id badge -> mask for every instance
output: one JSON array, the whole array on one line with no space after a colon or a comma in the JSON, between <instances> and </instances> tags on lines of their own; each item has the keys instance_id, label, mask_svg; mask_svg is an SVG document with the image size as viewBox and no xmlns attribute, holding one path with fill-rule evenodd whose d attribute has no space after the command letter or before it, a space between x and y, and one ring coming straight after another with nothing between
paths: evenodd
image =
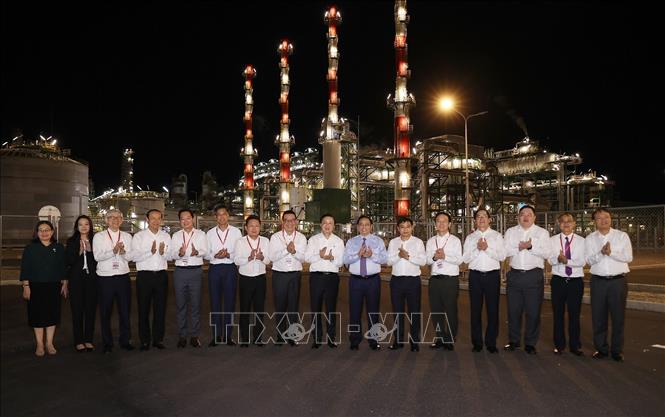
<instances>
[{"instance_id":1,"label":"id badge","mask_svg":"<svg viewBox=\"0 0 665 417\"><path fill-rule=\"evenodd\" d=\"M290 266L292 265L293 259L291 255L289 255L288 257L287 255L286 262L289 267Z\"/></svg>"},{"instance_id":2,"label":"id badge","mask_svg":"<svg viewBox=\"0 0 665 417\"><path fill-rule=\"evenodd\" d=\"M183 258L182 260L183 266L187 266L188 264L188 258Z\"/></svg>"},{"instance_id":3,"label":"id badge","mask_svg":"<svg viewBox=\"0 0 665 417\"><path fill-rule=\"evenodd\" d=\"M119 270L120 264L118 260L116 259L115 258L112 264L112 268L115 270Z\"/></svg>"},{"instance_id":4,"label":"id badge","mask_svg":"<svg viewBox=\"0 0 665 417\"><path fill-rule=\"evenodd\" d=\"M443 261L439 260L436 264L437 268L439 268L439 269L443 267Z\"/></svg>"}]
</instances>

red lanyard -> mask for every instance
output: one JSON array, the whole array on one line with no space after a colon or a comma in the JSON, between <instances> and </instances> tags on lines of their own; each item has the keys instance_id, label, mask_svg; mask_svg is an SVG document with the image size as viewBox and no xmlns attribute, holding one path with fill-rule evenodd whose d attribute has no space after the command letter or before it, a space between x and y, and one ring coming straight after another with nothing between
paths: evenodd
<instances>
[{"instance_id":1,"label":"red lanyard","mask_svg":"<svg viewBox=\"0 0 665 417\"><path fill-rule=\"evenodd\" d=\"M247 235L246 238L246 239L249 246L252 251L257 250L259 249L260 245L260 236L258 237L258 241L256 249L252 247L252 246L248 237Z\"/></svg>"},{"instance_id":2,"label":"red lanyard","mask_svg":"<svg viewBox=\"0 0 665 417\"><path fill-rule=\"evenodd\" d=\"M227 226L224 239L223 240L219 234L219 227L216 228L216 233L223 247L224 247L229 231L229 227Z\"/></svg>"},{"instance_id":3,"label":"red lanyard","mask_svg":"<svg viewBox=\"0 0 665 417\"><path fill-rule=\"evenodd\" d=\"M113 247L115 247L120 240L121 236L121 234L119 230L118 232L118 238L114 245L113 239L108 229L107 228L107 233L111 242Z\"/></svg>"},{"instance_id":4,"label":"red lanyard","mask_svg":"<svg viewBox=\"0 0 665 417\"><path fill-rule=\"evenodd\" d=\"M448 241L450 237L450 233L448 233L448 236L442 247L442 249L445 249L445 245L446 246ZM435 242L437 250L438 250L438 236L435 237Z\"/></svg>"},{"instance_id":5,"label":"red lanyard","mask_svg":"<svg viewBox=\"0 0 665 417\"><path fill-rule=\"evenodd\" d=\"M572 252L572 242L574 238L574 233L568 242L568 245L571 249ZM562 239L563 233L560 236L560 243L562 250L566 251L565 250Z\"/></svg>"},{"instance_id":6,"label":"red lanyard","mask_svg":"<svg viewBox=\"0 0 665 417\"><path fill-rule=\"evenodd\" d=\"M184 229L183 232L183 244L185 244L185 250L188 248L189 244L193 238L194 232L193 230L189 237L189 240L187 240L185 239L186 233Z\"/></svg>"}]
</instances>

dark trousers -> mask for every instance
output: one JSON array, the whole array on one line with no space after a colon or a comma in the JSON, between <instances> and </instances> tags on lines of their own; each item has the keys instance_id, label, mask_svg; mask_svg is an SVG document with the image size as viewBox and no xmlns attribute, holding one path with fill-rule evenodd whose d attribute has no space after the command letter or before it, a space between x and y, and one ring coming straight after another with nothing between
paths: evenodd
<instances>
[{"instance_id":1,"label":"dark trousers","mask_svg":"<svg viewBox=\"0 0 665 417\"><path fill-rule=\"evenodd\" d=\"M507 294L509 329L509 341L517 346L520 346L522 321L522 315L525 316L524 344L530 346L535 346L538 340L540 329L540 317L544 288L544 279L543 270L539 268L535 268L527 271L522 271L511 269L507 274Z\"/></svg>"},{"instance_id":2,"label":"dark trousers","mask_svg":"<svg viewBox=\"0 0 665 417\"><path fill-rule=\"evenodd\" d=\"M321 312L324 300L326 307L325 313L327 318L327 335L330 341L335 341L336 327L336 307L339 288L339 275L335 273L310 272L310 300L311 312L315 314L313 321L315 328L315 343L324 343L323 337L323 321Z\"/></svg>"},{"instance_id":3,"label":"dark trousers","mask_svg":"<svg viewBox=\"0 0 665 417\"><path fill-rule=\"evenodd\" d=\"M99 277L100 310L102 334L103 342L105 346L113 346L113 339L111 329L111 316L114 300L116 300L119 317L119 326L120 330L119 343L121 346L129 343L130 337L130 323L129 319L130 313L131 287L129 274Z\"/></svg>"},{"instance_id":4,"label":"dark trousers","mask_svg":"<svg viewBox=\"0 0 665 417\"><path fill-rule=\"evenodd\" d=\"M221 338L223 342L227 341L232 336L233 330L231 326L233 313L235 312L235 306L238 280L237 267L233 264L211 264L209 268L208 277L211 319L209 323L213 326L214 337Z\"/></svg>"},{"instance_id":5,"label":"dark trousers","mask_svg":"<svg viewBox=\"0 0 665 417\"><path fill-rule=\"evenodd\" d=\"M266 298L266 274L253 277L240 275L239 280L239 290L240 316L239 323L240 343L261 342L261 335L265 328L263 323L265 298ZM250 315L253 311L256 315L253 329L250 333Z\"/></svg>"},{"instance_id":6,"label":"dark trousers","mask_svg":"<svg viewBox=\"0 0 665 417\"><path fill-rule=\"evenodd\" d=\"M553 275L550 282L551 288L551 301L554 321L553 332L554 344L556 348L560 350L564 349L566 345L565 328L565 312L567 306L568 312L568 323L569 345L570 350L578 350L581 348L580 335L580 316L581 306L584 290L584 280L580 277L567 279L561 276Z\"/></svg>"},{"instance_id":7,"label":"dark trousers","mask_svg":"<svg viewBox=\"0 0 665 417\"><path fill-rule=\"evenodd\" d=\"M139 315L139 336L142 344L148 344L152 340L153 343L163 342L165 331L165 320L168 279L167 270L159 271L138 271L136 282L137 296ZM150 323L150 314L151 306L153 311L152 333Z\"/></svg>"},{"instance_id":8,"label":"dark trousers","mask_svg":"<svg viewBox=\"0 0 665 417\"><path fill-rule=\"evenodd\" d=\"M594 336L594 343L596 350L606 354L610 351L607 340L608 326L608 311L612 321L611 350L611 354L620 354L623 352L624 334L624 324L626 301L628 289L625 277L609 279L592 275L590 290L591 290L592 325Z\"/></svg>"},{"instance_id":9,"label":"dark trousers","mask_svg":"<svg viewBox=\"0 0 665 417\"><path fill-rule=\"evenodd\" d=\"M182 267L176 266L173 274L178 328L179 337L183 338L187 337L188 333L190 337L198 337L200 330L200 314L202 278L202 267ZM188 332L187 314L188 307L189 309L190 326Z\"/></svg>"},{"instance_id":10,"label":"dark trousers","mask_svg":"<svg viewBox=\"0 0 665 417\"><path fill-rule=\"evenodd\" d=\"M392 276L390 281L391 295L391 299L394 313L396 313L396 322L397 326L396 333L396 341L400 343L404 343L404 314L406 311L405 307L408 307L410 326L410 342L415 343L420 342L420 323L422 318L421 307L421 281L420 277L408 276Z\"/></svg>"},{"instance_id":11,"label":"dark trousers","mask_svg":"<svg viewBox=\"0 0 665 417\"><path fill-rule=\"evenodd\" d=\"M445 343L454 343L458 330L458 314L459 276L435 275L429 279L428 293L432 318L435 325L436 338Z\"/></svg>"},{"instance_id":12,"label":"dark trousers","mask_svg":"<svg viewBox=\"0 0 665 417\"><path fill-rule=\"evenodd\" d=\"M469 275L469 292L471 312L471 336L473 347L481 347L484 345L489 348L495 348L499 329L499 315L500 285L501 281L500 274L500 270L496 270L485 272L474 270L470 270ZM482 312L484 302L486 307L487 326L485 332L484 342L483 344L482 323Z\"/></svg>"},{"instance_id":13,"label":"dark trousers","mask_svg":"<svg viewBox=\"0 0 665 417\"><path fill-rule=\"evenodd\" d=\"M80 275L69 280L69 295L72 314L73 332L74 345L86 343L92 343L93 339L97 305L98 279L96 274L90 274L83 272Z\"/></svg>"},{"instance_id":14,"label":"dark trousers","mask_svg":"<svg viewBox=\"0 0 665 417\"><path fill-rule=\"evenodd\" d=\"M284 343L284 336L290 324L299 323L298 311L301 275L301 271L284 272L272 270L272 286L274 301L276 328L278 332L277 342Z\"/></svg>"},{"instance_id":15,"label":"dark trousers","mask_svg":"<svg viewBox=\"0 0 665 417\"><path fill-rule=\"evenodd\" d=\"M373 324L380 323L379 311L381 282L379 274L375 274L365 278L355 275L350 275L349 288L350 326L351 327L350 338L351 345L357 346L361 343L363 335L362 329L361 318L364 304L368 315L368 327L372 327ZM378 344L377 340L372 338L368 339L370 346Z\"/></svg>"}]
</instances>

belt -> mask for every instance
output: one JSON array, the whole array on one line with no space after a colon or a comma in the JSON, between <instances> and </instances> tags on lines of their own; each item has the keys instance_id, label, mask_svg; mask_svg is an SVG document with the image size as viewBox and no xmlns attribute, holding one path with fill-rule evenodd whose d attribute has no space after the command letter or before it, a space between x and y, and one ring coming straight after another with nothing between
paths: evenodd
<instances>
[{"instance_id":1,"label":"belt","mask_svg":"<svg viewBox=\"0 0 665 417\"><path fill-rule=\"evenodd\" d=\"M454 276L441 274L431 275L431 279L435 279L452 278L457 278L460 276L458 275Z\"/></svg>"},{"instance_id":2,"label":"belt","mask_svg":"<svg viewBox=\"0 0 665 417\"><path fill-rule=\"evenodd\" d=\"M351 277L363 280L370 279L376 277L380 276L379 275L378 273L370 275L366 276L362 276L360 275L351 274Z\"/></svg>"},{"instance_id":3,"label":"belt","mask_svg":"<svg viewBox=\"0 0 665 417\"><path fill-rule=\"evenodd\" d=\"M572 279L582 279L582 277L565 277L558 275L552 275L552 278L559 278L563 280L567 283Z\"/></svg>"},{"instance_id":4,"label":"belt","mask_svg":"<svg viewBox=\"0 0 665 417\"><path fill-rule=\"evenodd\" d=\"M319 274L327 276L338 275L338 273L336 272L329 272L315 271L311 271L312 274Z\"/></svg>"},{"instance_id":5,"label":"belt","mask_svg":"<svg viewBox=\"0 0 665 417\"><path fill-rule=\"evenodd\" d=\"M625 274L618 274L620 275L608 276L592 275L592 277L606 280L610 280L624 278L625 276Z\"/></svg>"},{"instance_id":6,"label":"belt","mask_svg":"<svg viewBox=\"0 0 665 417\"><path fill-rule=\"evenodd\" d=\"M522 272L520 273L525 273L538 270L539 271L543 271L543 269L541 268L534 268L526 270L525 269L521 269L511 268L511 271Z\"/></svg>"},{"instance_id":7,"label":"belt","mask_svg":"<svg viewBox=\"0 0 665 417\"><path fill-rule=\"evenodd\" d=\"M496 269L496 270L485 271L473 270L469 270L472 272L482 275L488 275L497 273L501 270Z\"/></svg>"},{"instance_id":8,"label":"belt","mask_svg":"<svg viewBox=\"0 0 665 417\"><path fill-rule=\"evenodd\" d=\"M148 273L152 273L155 274L159 273L166 272L166 270L141 270L136 272Z\"/></svg>"},{"instance_id":9,"label":"belt","mask_svg":"<svg viewBox=\"0 0 665 417\"><path fill-rule=\"evenodd\" d=\"M176 268L183 269L195 269L200 268L203 266L201 265L183 266L177 266L176 264Z\"/></svg>"}]
</instances>

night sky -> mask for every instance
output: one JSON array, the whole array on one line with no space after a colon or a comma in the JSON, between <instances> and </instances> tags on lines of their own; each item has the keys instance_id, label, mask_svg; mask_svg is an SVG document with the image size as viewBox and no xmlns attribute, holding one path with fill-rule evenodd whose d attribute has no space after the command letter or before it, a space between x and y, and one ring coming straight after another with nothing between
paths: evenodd
<instances>
[{"instance_id":1,"label":"night sky","mask_svg":"<svg viewBox=\"0 0 665 417\"><path fill-rule=\"evenodd\" d=\"M135 183L154 190L170 185L172 177L182 172L190 177L190 191L199 191L202 171L211 170L222 184L235 183L241 174L240 148L243 143L244 96L242 70L250 62L258 69L255 84L255 143L261 161L277 157L279 75L277 45L284 36L292 42L290 111L296 151L317 145L320 122L327 112L327 45L323 14L330 2L277 2L271 7L248 1L132 5L109 2L89 2L77 8L58 1L46 6L36 2L8 0L2 4L2 142L11 139L13 128L21 128L27 138L54 135L73 155L88 161L97 192L118 185L122 148L135 149ZM444 91L457 95L462 113L491 112L469 122L469 142L506 150L526 135L515 120L522 118L531 138L553 151L582 154L582 172L591 168L617 182L616 195L625 202L664 203L665 173L662 119L664 66L655 6L614 3L553 3L431 2L409 1L409 60L412 76L408 87L418 100L412 116L415 140L441 134L464 134L460 116L438 114L435 102ZM344 20L339 29L341 115L360 123L361 144L392 146L392 114L384 102L395 86L393 2L336 2Z\"/></svg>"}]
</instances>

